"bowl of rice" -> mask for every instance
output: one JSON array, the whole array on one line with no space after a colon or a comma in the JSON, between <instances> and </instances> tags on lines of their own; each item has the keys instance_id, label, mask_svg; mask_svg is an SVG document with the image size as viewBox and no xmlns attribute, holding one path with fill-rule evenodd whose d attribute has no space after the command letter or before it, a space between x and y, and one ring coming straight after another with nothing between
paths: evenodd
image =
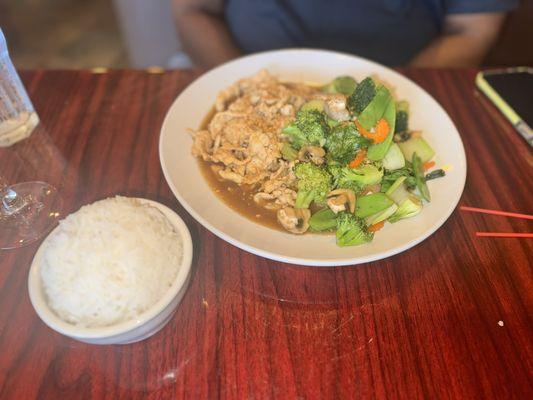
<instances>
[{"instance_id":1,"label":"bowl of rice","mask_svg":"<svg viewBox=\"0 0 533 400\"><path fill-rule=\"evenodd\" d=\"M39 317L53 330L77 340L95 344L122 344L136 342L147 338L162 329L171 318L186 290L189 279L193 252L191 236L187 227L180 217L168 207L150 200L117 196L92 203L81 208L61 221L43 242L34 256L29 273L28 284L30 300Z\"/></svg>"}]
</instances>

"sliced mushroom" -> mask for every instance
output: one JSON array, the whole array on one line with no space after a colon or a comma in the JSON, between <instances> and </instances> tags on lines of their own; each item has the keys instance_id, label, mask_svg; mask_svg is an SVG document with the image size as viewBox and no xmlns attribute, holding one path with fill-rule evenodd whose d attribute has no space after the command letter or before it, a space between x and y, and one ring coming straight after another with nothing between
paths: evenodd
<instances>
[{"instance_id":1,"label":"sliced mushroom","mask_svg":"<svg viewBox=\"0 0 533 400\"><path fill-rule=\"evenodd\" d=\"M287 230L292 233L298 234L302 234L308 230L309 226L309 221L311 214L310 209L297 209L290 207L286 207L277 211L277 218L281 225Z\"/></svg>"},{"instance_id":2,"label":"sliced mushroom","mask_svg":"<svg viewBox=\"0 0 533 400\"><path fill-rule=\"evenodd\" d=\"M299 151L298 156L299 160L304 161L310 161L317 165L320 165L324 163L325 151L323 148L316 146L303 146Z\"/></svg>"},{"instance_id":3,"label":"sliced mushroom","mask_svg":"<svg viewBox=\"0 0 533 400\"><path fill-rule=\"evenodd\" d=\"M331 97L326 101L325 105L324 110L329 117L335 120L340 121L346 121L350 119L350 114L346 108L346 97L341 94L336 94Z\"/></svg>"},{"instance_id":4,"label":"sliced mushroom","mask_svg":"<svg viewBox=\"0 0 533 400\"><path fill-rule=\"evenodd\" d=\"M335 214L339 212L348 210L352 213L355 213L356 197L354 191L347 189L337 189L330 192L327 196L327 204L329 207Z\"/></svg>"}]
</instances>

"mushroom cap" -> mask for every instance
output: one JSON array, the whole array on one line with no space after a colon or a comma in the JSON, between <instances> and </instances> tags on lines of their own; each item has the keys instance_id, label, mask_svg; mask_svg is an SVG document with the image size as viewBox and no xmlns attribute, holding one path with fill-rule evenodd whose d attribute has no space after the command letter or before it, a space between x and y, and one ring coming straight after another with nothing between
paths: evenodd
<instances>
[{"instance_id":1,"label":"mushroom cap","mask_svg":"<svg viewBox=\"0 0 533 400\"><path fill-rule=\"evenodd\" d=\"M351 213L355 213L356 197L355 192L350 189L337 189L328 193L327 198L327 204L334 213L337 213L349 209Z\"/></svg>"},{"instance_id":2,"label":"mushroom cap","mask_svg":"<svg viewBox=\"0 0 533 400\"><path fill-rule=\"evenodd\" d=\"M280 223L284 228L290 232L297 234L302 234L308 230L309 226L309 220L311 216L311 213L309 209L305 209L289 207L286 207L277 211L277 218Z\"/></svg>"},{"instance_id":3,"label":"mushroom cap","mask_svg":"<svg viewBox=\"0 0 533 400\"><path fill-rule=\"evenodd\" d=\"M317 146L305 145L300 149L298 153L298 157L300 161L310 161L317 165L320 165L324 163L325 151L322 147Z\"/></svg>"}]
</instances>

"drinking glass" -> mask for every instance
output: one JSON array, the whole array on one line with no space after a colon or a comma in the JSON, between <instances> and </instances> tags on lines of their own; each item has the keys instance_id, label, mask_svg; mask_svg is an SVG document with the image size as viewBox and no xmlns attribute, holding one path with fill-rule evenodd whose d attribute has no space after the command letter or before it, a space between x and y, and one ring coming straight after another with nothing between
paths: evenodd
<instances>
[{"instance_id":1,"label":"drinking glass","mask_svg":"<svg viewBox=\"0 0 533 400\"><path fill-rule=\"evenodd\" d=\"M5 171L21 169L9 164L6 149L2 149L0 161L0 249L10 249L20 247L33 242L51 229L56 224L60 214L61 200L56 189L47 183L37 181L20 183L9 185L5 176ZM9 57L5 38L0 28L0 147L18 147L16 143L30 136L40 121L22 83Z\"/></svg>"}]
</instances>

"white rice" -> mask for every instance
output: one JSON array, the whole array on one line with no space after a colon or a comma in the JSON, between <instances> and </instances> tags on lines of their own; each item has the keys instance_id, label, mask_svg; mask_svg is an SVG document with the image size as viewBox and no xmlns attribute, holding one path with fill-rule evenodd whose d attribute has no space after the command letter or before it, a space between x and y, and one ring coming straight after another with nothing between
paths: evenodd
<instances>
[{"instance_id":1,"label":"white rice","mask_svg":"<svg viewBox=\"0 0 533 400\"><path fill-rule=\"evenodd\" d=\"M83 207L63 220L55 234L51 236L44 253L41 275L42 283L49 306L64 321L83 327L103 327L133 319L161 299L168 290L177 275L182 260L182 239L162 213L156 208L131 198L116 197L99 201Z\"/></svg>"}]
</instances>

